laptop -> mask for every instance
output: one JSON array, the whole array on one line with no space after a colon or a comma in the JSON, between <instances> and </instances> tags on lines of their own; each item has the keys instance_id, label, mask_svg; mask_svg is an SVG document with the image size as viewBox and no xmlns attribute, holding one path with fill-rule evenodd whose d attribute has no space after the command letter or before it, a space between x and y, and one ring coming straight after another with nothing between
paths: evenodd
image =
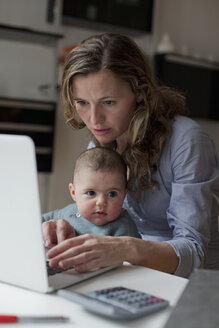
<instances>
[{"instance_id":1,"label":"laptop","mask_svg":"<svg viewBox=\"0 0 219 328\"><path fill-rule=\"evenodd\" d=\"M0 134L0 256L1 262L0 277L0 281L43 293L51 292L57 289L64 288L112 269L118 266L106 267L93 272L83 273L78 273L73 269L49 276L47 275L46 254L42 236L40 202L38 187L38 180L35 149L32 139L27 136L23 136Z\"/></svg>"}]
</instances>

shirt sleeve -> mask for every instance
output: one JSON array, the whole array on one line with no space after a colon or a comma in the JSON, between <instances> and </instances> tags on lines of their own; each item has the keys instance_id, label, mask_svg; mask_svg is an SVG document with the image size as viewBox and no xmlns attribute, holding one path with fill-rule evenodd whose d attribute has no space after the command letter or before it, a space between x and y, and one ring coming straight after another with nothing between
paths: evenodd
<instances>
[{"instance_id":1,"label":"shirt sleeve","mask_svg":"<svg viewBox=\"0 0 219 328\"><path fill-rule=\"evenodd\" d=\"M54 220L65 219L68 221L69 221L69 217L70 217L75 213L76 209L76 205L73 203L74 204L70 204L65 207L61 209L57 209L53 211L42 214L42 223L50 220Z\"/></svg>"},{"instance_id":2,"label":"shirt sleeve","mask_svg":"<svg viewBox=\"0 0 219 328\"><path fill-rule=\"evenodd\" d=\"M172 153L171 168L173 173L172 192L169 207L167 210L167 217L168 223L173 232L173 239L168 242L174 249L179 259L179 264L175 274L181 276L189 276L193 269L202 266L204 262L210 237L210 229L212 213L212 195L214 188L219 182L218 166L213 144L208 136L199 129L193 129L186 134L180 142L180 146L176 147L172 146Z\"/></svg>"},{"instance_id":3,"label":"shirt sleeve","mask_svg":"<svg viewBox=\"0 0 219 328\"><path fill-rule=\"evenodd\" d=\"M42 223L48 221L53 220L57 220L57 216L59 212L59 210L54 210L56 211L53 211L42 214Z\"/></svg>"}]
</instances>

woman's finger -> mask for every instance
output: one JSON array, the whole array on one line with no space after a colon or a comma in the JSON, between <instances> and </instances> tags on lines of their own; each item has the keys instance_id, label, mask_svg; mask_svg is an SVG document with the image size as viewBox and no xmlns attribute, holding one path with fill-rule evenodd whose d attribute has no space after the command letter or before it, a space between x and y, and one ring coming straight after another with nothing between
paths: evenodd
<instances>
[{"instance_id":1,"label":"woman's finger","mask_svg":"<svg viewBox=\"0 0 219 328\"><path fill-rule=\"evenodd\" d=\"M50 220L51 221L44 222L42 225L42 230L44 242L45 246L48 247L52 245L57 243L56 226L56 221Z\"/></svg>"},{"instance_id":2,"label":"woman's finger","mask_svg":"<svg viewBox=\"0 0 219 328\"><path fill-rule=\"evenodd\" d=\"M63 251L57 255L53 257L51 257L51 249L47 254L50 259L50 265L54 267L60 265L60 263L66 263L62 260L71 259L71 265L69 266L73 266L76 264L82 263L89 260L94 252L98 253L100 251L98 248L96 249L92 247L93 243L89 242L85 242L81 245L80 245L73 247L69 247L67 246L72 244L70 239L68 244L66 241L64 246L68 248L63 249ZM61 264L61 266L62 266L66 268L66 264L65 266Z\"/></svg>"},{"instance_id":3,"label":"woman's finger","mask_svg":"<svg viewBox=\"0 0 219 328\"><path fill-rule=\"evenodd\" d=\"M90 251L76 256L64 259L62 259L58 262L58 266L59 266L64 269L73 267L77 268L78 273L79 272L83 272L92 271L94 270L94 268L100 267L98 263L99 263L99 258L97 253L93 251ZM85 262L87 264L84 266Z\"/></svg>"},{"instance_id":4,"label":"woman's finger","mask_svg":"<svg viewBox=\"0 0 219 328\"><path fill-rule=\"evenodd\" d=\"M57 242L58 244L70 237L70 236L73 237L75 236L75 232L73 228L68 222L69 221L63 220L65 219L61 219L57 221L56 233L57 237Z\"/></svg>"},{"instance_id":5,"label":"woman's finger","mask_svg":"<svg viewBox=\"0 0 219 328\"><path fill-rule=\"evenodd\" d=\"M59 266L63 268L67 268L75 266L78 271L82 272L89 271L93 270L98 267L102 267L114 264L119 264L122 260L119 252L115 252L115 246L118 242L116 237L97 236L91 235L86 235L83 239L77 240L77 246L69 247L71 245L75 244L75 239L79 238L77 237L73 240L69 240L67 244L67 242L63 242L61 246L64 247L62 252L57 255L51 259L50 264L52 267ZM79 243L84 242L81 244Z\"/></svg>"},{"instance_id":6,"label":"woman's finger","mask_svg":"<svg viewBox=\"0 0 219 328\"><path fill-rule=\"evenodd\" d=\"M93 236L91 235L83 235L67 239L61 242L56 246L51 249L48 253L48 257L51 258L55 257L72 248L75 248L76 246L83 245L88 239L88 243L90 243L92 239L93 241Z\"/></svg>"}]
</instances>

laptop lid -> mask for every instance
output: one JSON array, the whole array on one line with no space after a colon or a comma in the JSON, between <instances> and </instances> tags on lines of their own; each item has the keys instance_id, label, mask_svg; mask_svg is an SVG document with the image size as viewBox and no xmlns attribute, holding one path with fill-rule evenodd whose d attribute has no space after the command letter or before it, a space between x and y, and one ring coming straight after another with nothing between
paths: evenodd
<instances>
[{"instance_id":1,"label":"laptop lid","mask_svg":"<svg viewBox=\"0 0 219 328\"><path fill-rule=\"evenodd\" d=\"M35 151L33 142L28 136L0 135L0 152L1 156L0 165L0 256L1 260L0 281L9 283L43 292L47 291L48 287L48 282L45 261L45 257L44 246L42 242L40 203L38 189L38 181L35 156Z\"/></svg>"},{"instance_id":2,"label":"laptop lid","mask_svg":"<svg viewBox=\"0 0 219 328\"><path fill-rule=\"evenodd\" d=\"M45 248L44 248L41 225L41 220L40 201L38 187L38 179L36 162L35 149L32 139L26 136L8 135L0 134L0 216L0 256L1 262L0 281L37 291L45 293L57 289L66 287L102 273L116 267L116 266L104 268L96 271L81 274L72 269L48 278L47 274Z\"/></svg>"}]
</instances>

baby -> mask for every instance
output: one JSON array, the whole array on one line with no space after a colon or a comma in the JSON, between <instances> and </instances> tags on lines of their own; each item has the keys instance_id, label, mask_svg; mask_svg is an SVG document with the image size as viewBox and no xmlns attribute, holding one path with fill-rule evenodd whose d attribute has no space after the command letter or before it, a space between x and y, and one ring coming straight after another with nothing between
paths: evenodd
<instances>
[{"instance_id":1,"label":"baby","mask_svg":"<svg viewBox=\"0 0 219 328\"><path fill-rule=\"evenodd\" d=\"M116 236L130 236L140 238L135 224L127 212L122 207L127 190L127 168L121 156L116 152L110 149L101 147L96 147L85 151L80 155L76 161L73 177L73 182L69 184L70 195L75 202L70 204L62 209L53 211L42 215L42 221L44 225L46 221L63 219L69 222L75 231L75 235L90 234ZM45 241L46 246L50 246L49 242Z\"/></svg>"}]
</instances>

